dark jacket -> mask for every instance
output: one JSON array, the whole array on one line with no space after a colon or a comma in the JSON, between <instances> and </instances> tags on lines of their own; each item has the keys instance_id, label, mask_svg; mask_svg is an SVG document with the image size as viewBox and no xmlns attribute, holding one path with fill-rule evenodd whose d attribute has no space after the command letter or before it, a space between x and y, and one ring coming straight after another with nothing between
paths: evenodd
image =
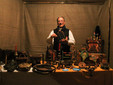
<instances>
[{"instance_id":1,"label":"dark jacket","mask_svg":"<svg viewBox=\"0 0 113 85\"><path fill-rule=\"evenodd\" d=\"M58 37L57 37L55 38L54 39L54 49L58 51L59 47L59 43L61 43L61 50L65 52L70 52L70 45L69 47L68 42L66 43L59 42L60 38ZM67 29L64 25L61 31L65 32L64 33L64 38L68 37L69 39L69 29ZM59 36L59 25L55 30L54 28L54 33L58 36Z\"/></svg>"}]
</instances>

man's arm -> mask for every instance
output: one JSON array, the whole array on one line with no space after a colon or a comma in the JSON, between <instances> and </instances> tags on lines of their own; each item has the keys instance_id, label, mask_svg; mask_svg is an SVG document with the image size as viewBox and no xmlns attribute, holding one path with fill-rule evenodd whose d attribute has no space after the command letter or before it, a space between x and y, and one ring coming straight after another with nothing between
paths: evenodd
<instances>
[{"instance_id":1,"label":"man's arm","mask_svg":"<svg viewBox=\"0 0 113 85\"><path fill-rule=\"evenodd\" d=\"M69 29L69 37L68 44L71 45L75 45L75 40L73 35L71 31Z\"/></svg>"},{"instance_id":2,"label":"man's arm","mask_svg":"<svg viewBox=\"0 0 113 85\"><path fill-rule=\"evenodd\" d=\"M53 38L58 36L54 33L53 29L47 38L47 42L50 44L53 44L54 40ZM69 37L68 44L70 45L74 45L75 44L75 40L71 31L69 29ZM67 39L66 38L66 40L67 40Z\"/></svg>"},{"instance_id":3,"label":"man's arm","mask_svg":"<svg viewBox=\"0 0 113 85\"><path fill-rule=\"evenodd\" d=\"M53 44L54 40L53 38L57 37L57 36L54 32L53 30L52 30L47 39L47 42L51 44Z\"/></svg>"}]
</instances>

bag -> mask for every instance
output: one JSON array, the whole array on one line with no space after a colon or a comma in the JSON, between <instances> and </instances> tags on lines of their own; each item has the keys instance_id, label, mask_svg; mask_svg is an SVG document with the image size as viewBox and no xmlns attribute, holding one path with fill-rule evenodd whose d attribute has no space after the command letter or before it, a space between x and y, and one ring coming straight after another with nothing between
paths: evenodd
<instances>
[{"instance_id":1,"label":"bag","mask_svg":"<svg viewBox=\"0 0 113 85\"><path fill-rule=\"evenodd\" d=\"M5 66L4 65L4 69L5 69L9 72L13 72L16 68L17 70L17 65L16 61L12 60L9 60Z\"/></svg>"},{"instance_id":2,"label":"bag","mask_svg":"<svg viewBox=\"0 0 113 85\"><path fill-rule=\"evenodd\" d=\"M29 71L32 65L32 63L22 63L18 65L17 70L20 71Z\"/></svg>"}]
</instances>

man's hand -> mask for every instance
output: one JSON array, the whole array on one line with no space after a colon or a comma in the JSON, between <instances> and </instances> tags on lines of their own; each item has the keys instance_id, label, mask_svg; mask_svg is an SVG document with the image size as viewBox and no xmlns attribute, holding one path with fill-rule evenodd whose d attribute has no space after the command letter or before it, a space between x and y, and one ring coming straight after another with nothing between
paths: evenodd
<instances>
[{"instance_id":1,"label":"man's hand","mask_svg":"<svg viewBox=\"0 0 113 85\"><path fill-rule=\"evenodd\" d=\"M61 39L61 43L62 42L68 41L65 39Z\"/></svg>"},{"instance_id":2,"label":"man's hand","mask_svg":"<svg viewBox=\"0 0 113 85\"><path fill-rule=\"evenodd\" d=\"M57 37L57 36L54 32L51 36L51 38Z\"/></svg>"},{"instance_id":3,"label":"man's hand","mask_svg":"<svg viewBox=\"0 0 113 85\"><path fill-rule=\"evenodd\" d=\"M61 42L67 42L68 41L68 37L66 37L66 38L61 40Z\"/></svg>"}]
</instances>

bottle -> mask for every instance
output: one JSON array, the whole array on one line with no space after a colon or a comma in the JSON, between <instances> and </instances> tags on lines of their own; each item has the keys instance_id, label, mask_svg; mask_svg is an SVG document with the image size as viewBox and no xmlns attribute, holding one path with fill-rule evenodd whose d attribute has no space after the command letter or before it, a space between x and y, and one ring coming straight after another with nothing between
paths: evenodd
<instances>
[{"instance_id":1,"label":"bottle","mask_svg":"<svg viewBox=\"0 0 113 85\"><path fill-rule=\"evenodd\" d=\"M93 35L93 40L96 40L95 33L95 31Z\"/></svg>"},{"instance_id":2,"label":"bottle","mask_svg":"<svg viewBox=\"0 0 113 85\"><path fill-rule=\"evenodd\" d=\"M99 41L101 41L101 34L99 37Z\"/></svg>"},{"instance_id":3,"label":"bottle","mask_svg":"<svg viewBox=\"0 0 113 85\"><path fill-rule=\"evenodd\" d=\"M18 55L17 49L17 45L15 45L15 57L19 56Z\"/></svg>"},{"instance_id":4,"label":"bottle","mask_svg":"<svg viewBox=\"0 0 113 85\"><path fill-rule=\"evenodd\" d=\"M99 38L97 33L96 36L96 40L100 39Z\"/></svg>"}]
</instances>

